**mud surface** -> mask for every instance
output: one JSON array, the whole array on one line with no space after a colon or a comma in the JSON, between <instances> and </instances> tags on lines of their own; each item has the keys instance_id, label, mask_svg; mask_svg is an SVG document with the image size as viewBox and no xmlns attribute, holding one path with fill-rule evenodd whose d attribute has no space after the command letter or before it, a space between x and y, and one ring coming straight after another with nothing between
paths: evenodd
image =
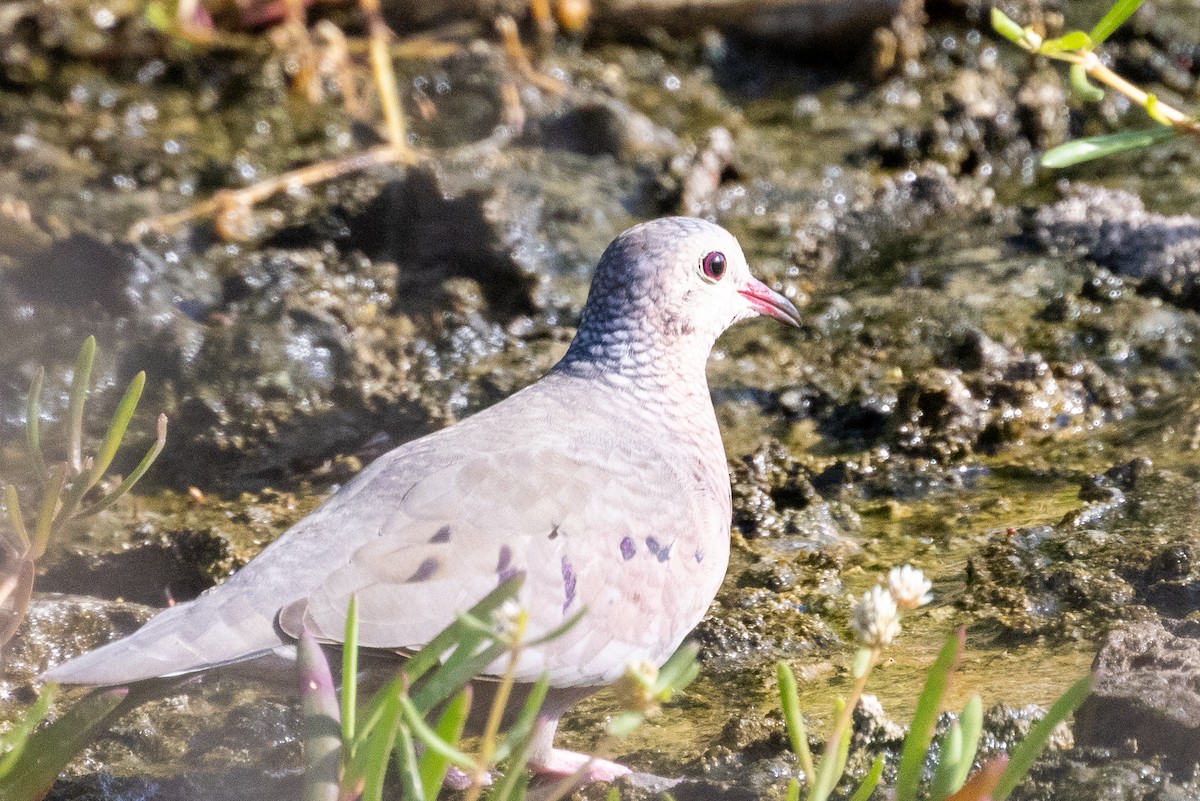
<instances>
[{"instance_id":1,"label":"mud surface","mask_svg":"<svg viewBox=\"0 0 1200 801\"><path fill-rule=\"evenodd\" d=\"M547 370L570 341L595 260L613 235L638 220L679 211L713 218L739 235L756 274L805 305L801 332L758 321L730 331L715 350L709 376L733 476L735 552L726 585L698 631L704 676L684 698L621 745L617 756L638 769L687 778L675 798L776 799L799 769L786 744L774 688L774 660L788 658L802 678L802 699L819 732L833 694L847 690L851 601L893 565L912 562L934 578L935 605L914 617L868 689L878 697L858 711L850 774L866 771L868 750L896 754L927 666L948 631L965 625L970 646L948 708L977 690L989 705L986 753L1009 748L1053 698L1089 669L1101 641L1117 627L1194 625L1200 602L1200 289L1200 151L1183 141L1053 176L1037 168L1038 154L1068 137L1143 124L1118 101L1073 105L1063 72L1025 58L989 32L981 3L944 4L833 40L836 58L763 41L748 24L680 31L605 22L545 46L532 79L507 60L487 21L451 9L454 22L393 8L403 36L397 70L417 166L381 166L156 232L136 225L306 164L361 152L381 142L374 89L361 51L342 61L328 39L314 39L311 63L281 25L224 7L215 44L187 40L130 2L9 3L0 8L0 450L0 478L33 499L38 487L23 455L24 394L37 364L48 368L43 417L47 453L60 454L70 372L80 340L94 333L101 345L88 430L97 439L130 376L146 369L148 393L116 470L129 471L153 435L153 409L171 418L167 451L134 496L54 542L39 567L33 611L0 666L0 719L8 723L35 697L37 671L130 630L154 607L190 598L226 577L380 453L494 403ZM296 712L282 695L224 678L144 708L88 749L55 788L52 798L232 799L294 794L299 770ZM1186 799L1200 794L1191 765L1066 732L1014 799ZM1110 41L1113 67L1186 106L1198 96L1200 18L1190 5L1152 2ZM566 746L595 748L614 702L604 694L577 707L563 725ZM1100 4L1006 3L1011 16L1089 28ZM363 27L348 9L331 3L312 12L357 38ZM657 796L630 785L628 798Z\"/></svg>"}]
</instances>

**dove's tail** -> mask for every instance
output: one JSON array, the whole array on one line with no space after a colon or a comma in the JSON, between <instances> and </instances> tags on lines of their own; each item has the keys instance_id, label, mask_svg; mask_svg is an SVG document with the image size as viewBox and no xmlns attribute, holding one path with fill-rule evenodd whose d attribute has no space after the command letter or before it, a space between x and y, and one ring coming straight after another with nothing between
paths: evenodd
<instances>
[{"instance_id":1,"label":"dove's tail","mask_svg":"<svg viewBox=\"0 0 1200 801\"><path fill-rule=\"evenodd\" d=\"M164 610L134 634L72 659L45 672L41 677L42 681L99 686L122 685L154 678L177 676L255 658L271 653L283 645L271 618L233 594L232 598L208 596Z\"/></svg>"}]
</instances>

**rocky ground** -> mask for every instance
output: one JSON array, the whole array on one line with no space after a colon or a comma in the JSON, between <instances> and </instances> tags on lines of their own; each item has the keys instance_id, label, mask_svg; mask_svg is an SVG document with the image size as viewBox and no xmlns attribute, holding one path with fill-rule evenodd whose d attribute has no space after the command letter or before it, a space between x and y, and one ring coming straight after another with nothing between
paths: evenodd
<instances>
[{"instance_id":1,"label":"rocky ground","mask_svg":"<svg viewBox=\"0 0 1200 801\"><path fill-rule=\"evenodd\" d=\"M797 766L786 745L772 685L775 659L789 658L805 679L804 702L819 717L845 685L850 601L892 565L911 561L934 577L937 601L902 637L859 716L852 773L865 770L867 750L895 753L924 668L949 629L966 625L970 649L953 701L977 689L990 704L986 753L1004 750L1094 658L1105 679L1017 799L1195 799L1200 523L1200 408L1198 398L1200 151L1185 141L1053 176L1036 167L1039 153L1068 137L1143 123L1113 97L1089 108L1071 102L1063 72L1020 54L986 29L986 7L972 1L889 8L807 41L799 26L766 38L758 18L661 16L666 3L598 3L590 30L560 34L537 53L536 75L515 67L472 2L390 6L402 42L398 72L416 166L381 166L159 232L135 225L299 166L364 151L381 141L374 91L361 52L339 58L335 30L361 35L361 20L344 4L318 4L311 62L284 25L215 3L216 43L191 41L133 2L11 2L0 8L0 457L0 479L35 493L22 452L23 397L36 364L47 365L47 449L54 450L75 350L88 333L101 343L93 434L134 371L149 372L145 408L168 413L169 446L136 497L51 545L26 625L2 653L0 718L10 721L37 691L32 679L45 665L136 627L154 607L191 597L228 575L379 453L492 403L539 376L566 349L596 257L614 234L639 219L679 212L712 217L739 235L757 274L805 305L802 332L748 323L720 342L709 372L734 478L734 560L726 585L699 631L705 675L689 696L623 746L628 763L687 780L675 798L779 798ZM293 792L299 769L295 712L285 699L219 681L192 694L144 708L90 748L55 789L52 798L246 798ZM1114 68L1193 109L1200 92L1195 10L1153 0L1108 45ZM1011 17L1090 27L1100 4L1007 3ZM573 745L593 747L612 701L599 697L566 724ZM149 442L153 416L144 414L134 440Z\"/></svg>"}]
</instances>

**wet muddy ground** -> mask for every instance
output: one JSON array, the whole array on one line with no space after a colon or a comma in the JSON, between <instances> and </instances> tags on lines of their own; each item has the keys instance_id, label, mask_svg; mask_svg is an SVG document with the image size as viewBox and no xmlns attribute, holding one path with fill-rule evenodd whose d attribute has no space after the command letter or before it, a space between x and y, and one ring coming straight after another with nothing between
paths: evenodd
<instances>
[{"instance_id":1,"label":"wet muddy ground","mask_svg":"<svg viewBox=\"0 0 1200 801\"><path fill-rule=\"evenodd\" d=\"M998 42L976 2L931 5L929 20L903 18L845 39L820 58L724 29L560 36L538 64L558 89L522 77L481 23L432 31L449 49L397 61L418 166L380 167L314 187L298 187L249 211L129 238L131 225L304 164L364 150L381 139L346 108L349 94L376 120L368 73L359 59L324 74L319 99L297 91L297 52L278 30L253 29L209 47L157 29L135 2L6 3L0 16L0 480L34 491L21 447L24 393L36 364L48 366L45 418L51 450L75 350L88 333L101 342L93 434L134 371L149 372L145 409L168 413L168 448L137 495L51 545L28 622L2 654L0 718L10 721L33 697L32 677L48 664L137 627L152 608L191 597L229 574L381 452L495 402L547 370L570 340L594 261L612 236L638 219L679 212L709 216L739 234L755 272L805 305L801 332L752 321L720 340L708 373L734 477L734 557L725 587L697 633L705 664L700 682L616 754L639 769L689 778L676 797L778 798L798 766L788 754L772 683L778 657L797 667L806 709L819 721L845 686L851 600L897 563L917 564L934 579L935 604L914 617L871 683L880 705L862 713L852 770L867 767L858 747L895 750L931 658L952 628L966 626L970 650L951 695L952 709L977 690L990 706L987 753L1009 745L1047 703L1088 670L1106 636L1164 625L1162 637L1195 649L1200 592L1200 291L1200 151L1185 141L1052 176L1036 167L1039 153L1067 137L1145 123L1113 98L1087 109L1071 102L1063 73ZM146 707L86 751L52 793L52 798L251 798L293 792L299 769L295 711L282 699L220 681L189 696ZM1188 754L1138 749L1137 716L1159 725L1152 700L1088 730L1130 731L1124 738L1066 737L1015 798L1180 799L1200 796ZM1200 98L1199 19L1189 4L1151 2L1109 46L1115 68L1192 109ZM574 710L564 727L568 746L594 748L613 702L602 695ZM1089 27L1100 4L1013 4L1010 16ZM1164 696L1168 717L1197 700L1185 681ZM354 15L334 5L318 13L358 35ZM1200 715L1183 716L1178 739L1200 735ZM151 439L153 416L146 410L135 440Z\"/></svg>"}]
</instances>

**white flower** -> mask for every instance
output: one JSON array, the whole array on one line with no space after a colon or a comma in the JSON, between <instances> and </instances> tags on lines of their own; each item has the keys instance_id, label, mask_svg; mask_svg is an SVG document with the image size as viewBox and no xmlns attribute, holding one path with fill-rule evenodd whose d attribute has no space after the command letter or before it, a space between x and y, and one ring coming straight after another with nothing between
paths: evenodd
<instances>
[{"instance_id":1,"label":"white flower","mask_svg":"<svg viewBox=\"0 0 1200 801\"><path fill-rule=\"evenodd\" d=\"M884 587L877 585L864 594L854 609L851 624L859 640L865 645L871 647L881 647L890 645L900 631L899 609L891 594Z\"/></svg>"},{"instance_id":2,"label":"white flower","mask_svg":"<svg viewBox=\"0 0 1200 801\"><path fill-rule=\"evenodd\" d=\"M523 628L522 618L526 613L515 598L509 598L491 613L498 633L505 637L512 638L516 637Z\"/></svg>"},{"instance_id":3,"label":"white flower","mask_svg":"<svg viewBox=\"0 0 1200 801\"><path fill-rule=\"evenodd\" d=\"M922 571L905 564L903 567L895 567L890 571L888 579L889 591L897 606L903 610L913 610L928 603L933 599L930 591L932 584L930 580L926 579Z\"/></svg>"}]
</instances>

